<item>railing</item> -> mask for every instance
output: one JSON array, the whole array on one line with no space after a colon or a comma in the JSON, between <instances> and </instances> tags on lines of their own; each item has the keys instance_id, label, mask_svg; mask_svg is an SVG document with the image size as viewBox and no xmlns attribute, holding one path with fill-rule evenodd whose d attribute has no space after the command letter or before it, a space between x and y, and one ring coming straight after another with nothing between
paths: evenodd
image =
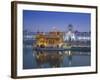
<instances>
[{"instance_id":1,"label":"railing","mask_svg":"<svg viewBox=\"0 0 100 80\"><path fill-rule=\"evenodd\" d=\"M37 47L33 47L33 50L40 51L70 51L68 50L75 51L90 51L90 47L76 47L64 48L43 48Z\"/></svg>"}]
</instances>

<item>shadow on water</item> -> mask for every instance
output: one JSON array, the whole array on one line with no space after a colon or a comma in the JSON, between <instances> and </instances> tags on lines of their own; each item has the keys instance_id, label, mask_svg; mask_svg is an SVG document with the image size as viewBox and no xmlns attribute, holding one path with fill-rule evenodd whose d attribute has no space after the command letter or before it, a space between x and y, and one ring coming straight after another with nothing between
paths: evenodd
<instances>
[{"instance_id":1,"label":"shadow on water","mask_svg":"<svg viewBox=\"0 0 100 80\"><path fill-rule=\"evenodd\" d=\"M37 52L36 56L36 60L38 67L43 67L44 64L44 68L47 64L48 67L60 67L60 65L62 62L62 57L64 57L60 54L58 53L60 52L48 51L50 52L42 51L41 52Z\"/></svg>"},{"instance_id":2,"label":"shadow on water","mask_svg":"<svg viewBox=\"0 0 100 80\"><path fill-rule=\"evenodd\" d=\"M73 67L77 66L75 67L80 66L90 66L91 64L91 58L90 51L86 52L88 51L84 52L86 51L69 51L71 50L67 51L37 51L33 50L31 46L28 46L23 48L24 49L23 52L24 50L23 55L24 53L23 58L23 69L33 69L42 68L46 68L61 67Z\"/></svg>"},{"instance_id":3,"label":"shadow on water","mask_svg":"<svg viewBox=\"0 0 100 80\"><path fill-rule=\"evenodd\" d=\"M84 53L80 52L81 53L77 52L65 51L36 51L35 54L36 52L35 57L38 69L39 68L46 68L47 66L47 68L51 67L49 68L54 67L67 67L74 66L74 62L73 64L74 61L72 59L77 55L78 56L82 55L80 56L91 56L87 53L83 52Z\"/></svg>"}]
</instances>

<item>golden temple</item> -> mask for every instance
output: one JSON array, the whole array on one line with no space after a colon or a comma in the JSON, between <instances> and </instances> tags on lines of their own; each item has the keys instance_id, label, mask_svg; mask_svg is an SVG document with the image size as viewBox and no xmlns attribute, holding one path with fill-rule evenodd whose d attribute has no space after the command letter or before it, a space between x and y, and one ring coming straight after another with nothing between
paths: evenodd
<instances>
[{"instance_id":1,"label":"golden temple","mask_svg":"<svg viewBox=\"0 0 100 80\"><path fill-rule=\"evenodd\" d=\"M38 33L36 37L36 46L39 47L60 47L63 43L64 42L63 39L63 32L49 32L46 34L45 34L41 32L42 33Z\"/></svg>"}]
</instances>

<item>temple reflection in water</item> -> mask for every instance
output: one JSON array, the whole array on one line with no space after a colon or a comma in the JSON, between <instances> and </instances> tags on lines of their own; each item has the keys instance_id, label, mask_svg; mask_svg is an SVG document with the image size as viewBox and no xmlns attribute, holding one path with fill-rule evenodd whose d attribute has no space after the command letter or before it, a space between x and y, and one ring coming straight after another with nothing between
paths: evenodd
<instances>
[{"instance_id":1,"label":"temple reflection in water","mask_svg":"<svg viewBox=\"0 0 100 80\"><path fill-rule=\"evenodd\" d=\"M50 52L49 53L47 52L41 52L36 54L39 54L37 55L36 56L36 61L38 65L38 67L42 67L43 64L46 64L50 66L51 67L60 67L61 65L63 56L59 54L57 53L59 52L53 52L51 53L53 54L48 54L52 52Z\"/></svg>"},{"instance_id":2,"label":"temple reflection in water","mask_svg":"<svg viewBox=\"0 0 100 80\"><path fill-rule=\"evenodd\" d=\"M73 52L69 51L59 51L61 52L55 51L40 51L42 52L37 51L37 52L32 53L37 55L32 56L35 58L37 64L37 68L46 68L61 67L66 67L79 66L83 66L90 65L90 60L89 62L90 58L90 52L80 52L76 51L76 52L71 51ZM88 62L85 62L86 61Z\"/></svg>"}]
</instances>

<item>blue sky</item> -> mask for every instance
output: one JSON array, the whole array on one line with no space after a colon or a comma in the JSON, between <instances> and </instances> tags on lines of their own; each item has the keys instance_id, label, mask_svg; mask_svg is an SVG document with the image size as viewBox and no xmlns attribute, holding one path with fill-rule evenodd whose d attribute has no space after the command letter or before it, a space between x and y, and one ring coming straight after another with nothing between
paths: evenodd
<instances>
[{"instance_id":1,"label":"blue sky","mask_svg":"<svg viewBox=\"0 0 100 80\"><path fill-rule=\"evenodd\" d=\"M91 19L91 15L88 13L82 13L66 12L59 12L43 11L39 11L27 10L23 10L23 29L26 30L33 32L35 32L39 30L40 31L46 32L51 31L55 26L58 30L65 31L66 31L69 24L72 24L74 28L74 30L77 30L82 32L87 31L89 31L90 30L91 22L90 23Z\"/></svg>"}]
</instances>

